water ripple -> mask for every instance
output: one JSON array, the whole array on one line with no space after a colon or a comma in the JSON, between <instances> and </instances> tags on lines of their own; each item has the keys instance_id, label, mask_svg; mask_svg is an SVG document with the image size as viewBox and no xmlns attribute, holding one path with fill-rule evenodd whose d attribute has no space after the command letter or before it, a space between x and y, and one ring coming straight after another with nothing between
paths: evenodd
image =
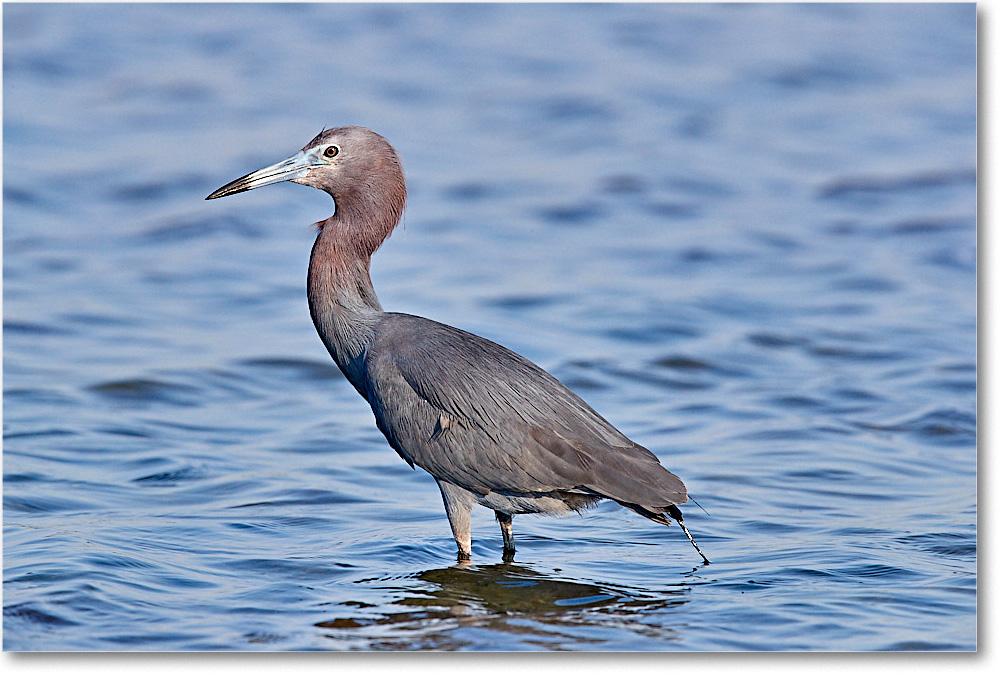
<instances>
[{"instance_id":1,"label":"water ripple","mask_svg":"<svg viewBox=\"0 0 1000 675\"><path fill-rule=\"evenodd\" d=\"M526 4L252 4L230 13L195 4L5 4L4 9L4 122L4 647L13 650L527 650L720 651L976 650L978 608L976 6L969 4L872 5ZM405 161L410 194L403 225L372 260L372 278L385 307L472 328L539 361L679 476L702 507L684 504L685 523L713 563L704 566L683 534L608 502L566 517L517 516L515 561L505 564L494 514L478 507L472 514L473 564L460 564L436 484L400 460L314 333L304 295L313 223L333 209L328 196L290 184L208 203L203 196L226 180L286 156L320 129L347 121L369 125L390 139ZM328 119L305 120L292 102L303 90Z\"/></svg>"}]
</instances>

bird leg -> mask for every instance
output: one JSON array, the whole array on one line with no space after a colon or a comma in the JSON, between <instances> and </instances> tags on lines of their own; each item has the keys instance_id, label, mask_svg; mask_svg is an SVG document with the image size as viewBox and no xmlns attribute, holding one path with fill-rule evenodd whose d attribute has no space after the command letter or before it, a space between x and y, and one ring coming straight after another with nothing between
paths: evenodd
<instances>
[{"instance_id":1,"label":"bird leg","mask_svg":"<svg viewBox=\"0 0 1000 675\"><path fill-rule=\"evenodd\" d=\"M675 505L670 505L665 509L665 513L674 518L696 550L703 559L706 564L711 564L709 560L701 550L684 524L681 511Z\"/></svg>"},{"instance_id":2,"label":"bird leg","mask_svg":"<svg viewBox=\"0 0 1000 675\"><path fill-rule=\"evenodd\" d=\"M504 562L508 562L513 559L515 549L512 526L512 514L503 513L499 511L495 511L497 521L499 522L503 539L503 558Z\"/></svg>"},{"instance_id":3,"label":"bird leg","mask_svg":"<svg viewBox=\"0 0 1000 675\"><path fill-rule=\"evenodd\" d=\"M458 549L458 560L471 560L471 501L468 496L468 492L449 483L438 481L446 512Z\"/></svg>"}]
</instances>

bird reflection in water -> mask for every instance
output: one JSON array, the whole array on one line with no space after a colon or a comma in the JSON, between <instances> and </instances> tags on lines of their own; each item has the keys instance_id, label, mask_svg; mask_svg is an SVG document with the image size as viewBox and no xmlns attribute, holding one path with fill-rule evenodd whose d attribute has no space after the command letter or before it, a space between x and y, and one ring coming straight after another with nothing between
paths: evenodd
<instances>
[{"instance_id":1,"label":"bird reflection in water","mask_svg":"<svg viewBox=\"0 0 1000 675\"><path fill-rule=\"evenodd\" d=\"M547 648L560 639L559 627L587 625L599 632L604 624L617 630L633 615L639 630L656 633L659 639L669 640L675 637L672 629L650 620L656 612L674 610L688 602L689 588L685 583L654 592L607 584L593 584L570 581L520 565L508 564L482 565L460 562L454 566L427 570L405 580L419 579L427 586L415 589L411 582L400 588L400 580L365 580L364 585L379 585L383 590L401 592L404 596L388 607L380 606L378 615L367 615L365 603L345 603L337 607L344 609L344 615L326 619L315 624L327 638L345 643L362 639L367 649L455 649L462 647L462 637L450 633L457 628L476 628L519 634L525 641ZM603 640L595 634L594 643L599 644Z\"/></svg>"}]
</instances>

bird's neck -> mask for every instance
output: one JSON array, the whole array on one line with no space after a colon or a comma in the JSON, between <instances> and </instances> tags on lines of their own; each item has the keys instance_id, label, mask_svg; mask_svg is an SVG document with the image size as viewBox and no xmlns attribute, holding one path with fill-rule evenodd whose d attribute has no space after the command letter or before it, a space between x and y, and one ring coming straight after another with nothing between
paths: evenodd
<instances>
[{"instance_id":1,"label":"bird's neck","mask_svg":"<svg viewBox=\"0 0 1000 675\"><path fill-rule=\"evenodd\" d=\"M356 236L353 220L338 208L338 213L323 223L312 250L309 267L307 288L310 311L315 327L331 355L352 384L365 396L362 373L364 350L374 335L375 326L383 312L371 282L369 271L370 257L369 244Z\"/></svg>"}]
</instances>

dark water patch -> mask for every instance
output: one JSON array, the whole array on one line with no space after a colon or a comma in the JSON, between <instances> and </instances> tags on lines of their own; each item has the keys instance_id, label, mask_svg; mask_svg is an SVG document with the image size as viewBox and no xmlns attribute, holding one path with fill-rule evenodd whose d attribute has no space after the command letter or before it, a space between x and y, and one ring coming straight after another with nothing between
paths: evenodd
<instances>
[{"instance_id":1,"label":"dark water patch","mask_svg":"<svg viewBox=\"0 0 1000 675\"><path fill-rule=\"evenodd\" d=\"M819 434L829 435L848 436L856 435L856 430L852 428L847 428L843 426L834 426L826 424L816 424L810 428ZM856 407L832 407L827 409L832 413L840 415L852 414L868 410L868 407Z\"/></svg>"},{"instance_id":2,"label":"dark water patch","mask_svg":"<svg viewBox=\"0 0 1000 675\"><path fill-rule=\"evenodd\" d=\"M253 645L257 644L264 645L278 645L284 642L287 642L289 638L285 636L272 633L255 632L244 633L241 637L249 644Z\"/></svg>"},{"instance_id":3,"label":"dark water patch","mask_svg":"<svg viewBox=\"0 0 1000 675\"><path fill-rule=\"evenodd\" d=\"M83 75L84 73L74 69L59 59L39 56L22 58L4 58L4 71L14 76L28 76L52 80L67 80L76 75Z\"/></svg>"},{"instance_id":4,"label":"dark water patch","mask_svg":"<svg viewBox=\"0 0 1000 675\"><path fill-rule=\"evenodd\" d=\"M754 241L765 245L771 248L783 251L792 251L800 249L804 246L800 240L790 235L764 231L755 231L747 233L748 238Z\"/></svg>"},{"instance_id":5,"label":"dark water patch","mask_svg":"<svg viewBox=\"0 0 1000 675\"><path fill-rule=\"evenodd\" d=\"M796 577L801 577L807 579L820 579L826 580L838 578L836 574L824 570L808 568L784 568L781 573Z\"/></svg>"},{"instance_id":6,"label":"dark water patch","mask_svg":"<svg viewBox=\"0 0 1000 675\"><path fill-rule=\"evenodd\" d=\"M276 358L266 358L250 359L238 362L240 366L244 366L259 370L263 373L276 376L283 380L319 381L340 379L342 374L333 362L278 357Z\"/></svg>"},{"instance_id":7,"label":"dark water patch","mask_svg":"<svg viewBox=\"0 0 1000 675\"><path fill-rule=\"evenodd\" d=\"M156 632L151 630L147 633L127 633L107 635L102 635L96 638L100 641L112 645L126 647L149 645L161 648L172 646L176 649L183 649L185 645L204 636L194 633L170 632Z\"/></svg>"},{"instance_id":8,"label":"dark water patch","mask_svg":"<svg viewBox=\"0 0 1000 675\"><path fill-rule=\"evenodd\" d=\"M710 137L718 130L720 120L718 115L713 112L702 111L683 116L675 126L676 132L679 136L692 139L705 139Z\"/></svg>"},{"instance_id":9,"label":"dark water patch","mask_svg":"<svg viewBox=\"0 0 1000 675\"><path fill-rule=\"evenodd\" d=\"M206 475L204 470L192 467L182 467L174 470L159 472L142 476L138 478L133 479L133 483L151 487L170 487L185 482L202 478Z\"/></svg>"},{"instance_id":10,"label":"dark water patch","mask_svg":"<svg viewBox=\"0 0 1000 675\"><path fill-rule=\"evenodd\" d=\"M641 194L648 188L647 181L640 176L635 174L626 174L625 173L606 176L602 179L600 190L606 194L621 196L629 196Z\"/></svg>"},{"instance_id":11,"label":"dark water patch","mask_svg":"<svg viewBox=\"0 0 1000 675\"><path fill-rule=\"evenodd\" d=\"M893 643L886 647L879 649L879 651L923 652L930 651L971 651L971 648L950 642L936 642L916 640L917 641L902 641Z\"/></svg>"},{"instance_id":12,"label":"dark water patch","mask_svg":"<svg viewBox=\"0 0 1000 675\"><path fill-rule=\"evenodd\" d=\"M538 294L534 295L510 295L486 300L485 305L504 310L528 310L548 306L565 300L565 297L551 294Z\"/></svg>"},{"instance_id":13,"label":"dark water patch","mask_svg":"<svg viewBox=\"0 0 1000 675\"><path fill-rule=\"evenodd\" d=\"M148 570L157 569L157 565L128 556L120 554L110 553L101 553L101 554L86 556L81 558L81 562L85 563L89 566L118 569L121 568L133 570Z\"/></svg>"},{"instance_id":14,"label":"dark water patch","mask_svg":"<svg viewBox=\"0 0 1000 675\"><path fill-rule=\"evenodd\" d=\"M590 391L599 391L608 389L612 386L596 379L576 374L560 375L557 377L568 387L575 392Z\"/></svg>"},{"instance_id":15,"label":"dark water patch","mask_svg":"<svg viewBox=\"0 0 1000 675\"><path fill-rule=\"evenodd\" d=\"M811 487L804 487L800 490L805 494L815 495L830 498L835 501L850 500L858 503L865 502L894 502L900 500L897 495L887 490L883 491L839 490Z\"/></svg>"},{"instance_id":16,"label":"dark water patch","mask_svg":"<svg viewBox=\"0 0 1000 675\"><path fill-rule=\"evenodd\" d=\"M652 372L629 369L609 369L609 373L628 381L639 382L669 389L685 391L703 390L717 386L715 382L662 376Z\"/></svg>"},{"instance_id":17,"label":"dark water patch","mask_svg":"<svg viewBox=\"0 0 1000 675\"><path fill-rule=\"evenodd\" d=\"M820 62L784 67L766 77L768 81L784 89L796 90L817 89L830 89L862 84L868 85L883 81L885 77L877 73L872 64L854 64L847 62L842 58L834 58Z\"/></svg>"},{"instance_id":18,"label":"dark water patch","mask_svg":"<svg viewBox=\"0 0 1000 675\"><path fill-rule=\"evenodd\" d=\"M643 326L635 328L623 328L617 327L605 330L601 333L610 339L638 343L660 344L664 341L674 339L683 339L699 337L701 333L696 326L688 324L672 323L659 323L652 321Z\"/></svg>"},{"instance_id":19,"label":"dark water patch","mask_svg":"<svg viewBox=\"0 0 1000 675\"><path fill-rule=\"evenodd\" d=\"M858 349L827 345L821 345L808 348L808 353L820 358L862 362L880 362L905 360L907 356L904 352L889 350L867 349Z\"/></svg>"},{"instance_id":20,"label":"dark water patch","mask_svg":"<svg viewBox=\"0 0 1000 675\"><path fill-rule=\"evenodd\" d=\"M684 220L697 218L700 214L699 209L694 205L685 203L664 201L657 201L644 204L643 207L647 212L655 216L671 219Z\"/></svg>"},{"instance_id":21,"label":"dark water patch","mask_svg":"<svg viewBox=\"0 0 1000 675\"><path fill-rule=\"evenodd\" d=\"M212 217L194 216L176 217L166 221L160 221L146 227L136 235L136 242L146 245L182 244L201 239L213 237L223 234L232 234L242 239L260 239L264 230L235 215L217 214Z\"/></svg>"},{"instance_id":22,"label":"dark water patch","mask_svg":"<svg viewBox=\"0 0 1000 675\"><path fill-rule=\"evenodd\" d=\"M3 201L21 205L34 206L43 203L43 197L36 191L29 187L13 186L8 184L3 187Z\"/></svg>"},{"instance_id":23,"label":"dark water patch","mask_svg":"<svg viewBox=\"0 0 1000 675\"><path fill-rule=\"evenodd\" d=\"M887 279L876 277L866 277L861 276L844 279L835 280L831 285L831 289L851 292L882 293L887 293L899 291L899 285Z\"/></svg>"},{"instance_id":24,"label":"dark water patch","mask_svg":"<svg viewBox=\"0 0 1000 675\"><path fill-rule=\"evenodd\" d=\"M144 203L142 202L162 201L176 194L181 194L185 195L198 192L206 183L205 179L201 176L190 174L161 178L155 181L127 183L113 188L109 196L112 201Z\"/></svg>"},{"instance_id":25,"label":"dark water patch","mask_svg":"<svg viewBox=\"0 0 1000 675\"><path fill-rule=\"evenodd\" d=\"M36 268L40 271L52 275L56 275L79 270L81 266L79 259L75 259L60 257L46 257L40 258L35 261Z\"/></svg>"},{"instance_id":26,"label":"dark water patch","mask_svg":"<svg viewBox=\"0 0 1000 675\"><path fill-rule=\"evenodd\" d=\"M831 569L833 572L839 575L863 579L878 578L885 578L897 580L911 579L922 576L921 574L894 566L874 563L866 563Z\"/></svg>"},{"instance_id":27,"label":"dark water patch","mask_svg":"<svg viewBox=\"0 0 1000 675\"><path fill-rule=\"evenodd\" d=\"M4 607L4 616L6 620L13 621L24 621L43 625L49 627L66 627L79 625L77 622L34 607L34 603L22 603Z\"/></svg>"},{"instance_id":28,"label":"dark water patch","mask_svg":"<svg viewBox=\"0 0 1000 675\"><path fill-rule=\"evenodd\" d=\"M5 512L15 512L29 514L44 514L60 512L85 512L93 509L93 505L79 500L54 497L40 495L24 496L5 494L3 498L3 505Z\"/></svg>"},{"instance_id":29,"label":"dark water patch","mask_svg":"<svg viewBox=\"0 0 1000 675\"><path fill-rule=\"evenodd\" d=\"M785 523L781 523L772 521L750 520L746 520L741 524L749 531L770 534L789 534L803 531L805 528Z\"/></svg>"},{"instance_id":30,"label":"dark water patch","mask_svg":"<svg viewBox=\"0 0 1000 675\"><path fill-rule=\"evenodd\" d=\"M694 371L715 370L711 365L704 361L692 358L681 356L670 356L658 359L653 362L653 365L660 367L685 371Z\"/></svg>"},{"instance_id":31,"label":"dark water patch","mask_svg":"<svg viewBox=\"0 0 1000 675\"><path fill-rule=\"evenodd\" d=\"M977 363L953 363L955 364L950 364L938 366L937 370L941 372L966 373L977 373Z\"/></svg>"},{"instance_id":32,"label":"dark water patch","mask_svg":"<svg viewBox=\"0 0 1000 675\"><path fill-rule=\"evenodd\" d=\"M248 557L224 564L222 568L234 572L273 575L279 586L286 588L297 595L302 594L303 589L298 588L294 581L323 581L342 577L352 570L354 566L341 564L333 561L321 560L314 557L304 558L270 558ZM272 601L280 597L274 588L261 589L264 600ZM248 600L250 595L244 595ZM258 593L254 591L251 595Z\"/></svg>"},{"instance_id":33,"label":"dark water patch","mask_svg":"<svg viewBox=\"0 0 1000 675\"><path fill-rule=\"evenodd\" d=\"M675 354L655 359L649 363L651 369L660 368L693 377L704 377L740 378L748 376L748 372L742 369L718 364L702 359Z\"/></svg>"},{"instance_id":34,"label":"dark water patch","mask_svg":"<svg viewBox=\"0 0 1000 675\"><path fill-rule=\"evenodd\" d=\"M887 535L887 530L867 527L852 526L850 527L838 528L831 533L851 538L857 538L861 539L868 538L883 538Z\"/></svg>"},{"instance_id":35,"label":"dark water patch","mask_svg":"<svg viewBox=\"0 0 1000 675\"><path fill-rule=\"evenodd\" d=\"M901 536L896 540L906 545L913 545L924 551L948 557L971 558L977 556L977 544L974 536L963 535L945 532Z\"/></svg>"},{"instance_id":36,"label":"dark water patch","mask_svg":"<svg viewBox=\"0 0 1000 675\"><path fill-rule=\"evenodd\" d=\"M698 202L702 202L706 198L714 201L733 196L737 193L735 187L721 180L709 178L686 176L673 176L666 182L667 187L698 198Z\"/></svg>"},{"instance_id":37,"label":"dark water patch","mask_svg":"<svg viewBox=\"0 0 1000 675\"><path fill-rule=\"evenodd\" d=\"M859 481L859 476L856 472L833 468L817 468L806 470L796 470L785 472L784 475L790 478L815 480L825 482L844 482Z\"/></svg>"},{"instance_id":38,"label":"dark water patch","mask_svg":"<svg viewBox=\"0 0 1000 675\"><path fill-rule=\"evenodd\" d=\"M685 263L699 263L714 262L724 258L721 254L704 247L699 246L686 249L679 253L680 260Z\"/></svg>"},{"instance_id":39,"label":"dark water patch","mask_svg":"<svg viewBox=\"0 0 1000 675\"><path fill-rule=\"evenodd\" d=\"M853 220L838 220L824 227L824 231L833 236L852 236L867 232L867 228L857 221Z\"/></svg>"},{"instance_id":40,"label":"dark water patch","mask_svg":"<svg viewBox=\"0 0 1000 675\"><path fill-rule=\"evenodd\" d=\"M613 387L607 369L613 364L598 360L572 360L563 365L558 366L551 371L561 381L573 390L603 390Z\"/></svg>"},{"instance_id":41,"label":"dark water patch","mask_svg":"<svg viewBox=\"0 0 1000 675\"><path fill-rule=\"evenodd\" d=\"M63 565L54 565L36 560L28 570L22 572L22 567L5 568L5 573L9 576L4 580L5 585L13 586L19 584L25 584L34 589L45 584L53 585L65 582L75 582L85 577L92 581L102 578L100 574L92 571L86 572L81 572L78 566L74 566L72 570Z\"/></svg>"},{"instance_id":42,"label":"dark water patch","mask_svg":"<svg viewBox=\"0 0 1000 675\"><path fill-rule=\"evenodd\" d=\"M857 401L876 402L882 400L882 397L867 391L851 388L836 389L830 392L832 396L851 401Z\"/></svg>"},{"instance_id":43,"label":"dark water patch","mask_svg":"<svg viewBox=\"0 0 1000 675\"><path fill-rule=\"evenodd\" d=\"M3 395L7 403L23 404L50 405L72 407L78 402L75 398L62 393L46 389L36 388L16 388L4 390ZM6 433L3 438L9 438Z\"/></svg>"},{"instance_id":44,"label":"dark water patch","mask_svg":"<svg viewBox=\"0 0 1000 675\"><path fill-rule=\"evenodd\" d=\"M970 379L968 380L931 380L926 382L926 386L931 388L958 393L965 393L974 394L977 390L977 383L976 379Z\"/></svg>"},{"instance_id":45,"label":"dark water patch","mask_svg":"<svg viewBox=\"0 0 1000 675\"><path fill-rule=\"evenodd\" d=\"M142 321L134 316L130 316L105 314L101 314L86 312L69 312L58 316L67 323L79 324L82 327L94 328L109 327L116 327L133 328L142 325Z\"/></svg>"},{"instance_id":46,"label":"dark water patch","mask_svg":"<svg viewBox=\"0 0 1000 675\"><path fill-rule=\"evenodd\" d=\"M809 316L820 316L832 318L842 318L846 319L871 315L873 311L873 307L870 303L864 302L844 302L842 303L832 303L828 305L820 305L805 307L799 310L801 314Z\"/></svg>"},{"instance_id":47,"label":"dark water patch","mask_svg":"<svg viewBox=\"0 0 1000 675\"><path fill-rule=\"evenodd\" d=\"M865 195L902 193L956 185L975 185L977 180L976 169L942 170L909 175L893 176L867 176L836 179L820 187L816 195L821 199L850 199Z\"/></svg>"},{"instance_id":48,"label":"dark water patch","mask_svg":"<svg viewBox=\"0 0 1000 675\"><path fill-rule=\"evenodd\" d=\"M295 517L276 517L265 520L243 521L225 523L227 527L239 530L272 531L277 532L284 532L291 528L303 528L314 532L317 528L328 529L331 523L331 519L305 516L297 516ZM337 563L342 566L351 567L349 564Z\"/></svg>"},{"instance_id":49,"label":"dark water patch","mask_svg":"<svg viewBox=\"0 0 1000 675\"><path fill-rule=\"evenodd\" d=\"M884 232L889 235L912 236L920 236L954 230L975 228L975 218L939 218L925 217L902 220L892 223L884 228Z\"/></svg>"},{"instance_id":50,"label":"dark water patch","mask_svg":"<svg viewBox=\"0 0 1000 675\"><path fill-rule=\"evenodd\" d=\"M762 441L768 442L775 441L807 440L816 438L816 435L812 429L769 429L737 435L735 439L739 440Z\"/></svg>"},{"instance_id":51,"label":"dark water patch","mask_svg":"<svg viewBox=\"0 0 1000 675\"><path fill-rule=\"evenodd\" d=\"M598 204L592 202L590 203L574 204L541 208L537 213L540 218L552 224L563 226L572 226L577 227L591 224L603 215L604 209Z\"/></svg>"},{"instance_id":52,"label":"dark water patch","mask_svg":"<svg viewBox=\"0 0 1000 675\"><path fill-rule=\"evenodd\" d=\"M927 412L915 417L897 422L880 424L874 423L862 423L857 426L878 431L910 433L927 440L959 444L974 443L976 439L976 415L952 409L939 409Z\"/></svg>"},{"instance_id":53,"label":"dark water patch","mask_svg":"<svg viewBox=\"0 0 1000 675\"><path fill-rule=\"evenodd\" d=\"M412 106L419 106L435 100L436 96L423 87L413 86L410 82L395 80L376 82L372 84L373 88L388 101L396 103L405 103Z\"/></svg>"},{"instance_id":54,"label":"dark water patch","mask_svg":"<svg viewBox=\"0 0 1000 675\"><path fill-rule=\"evenodd\" d=\"M370 500L334 491L313 489L299 489L284 491L274 498L262 501L240 504L229 508L244 508L278 506L314 505L323 505L369 503L373 500Z\"/></svg>"},{"instance_id":55,"label":"dark water patch","mask_svg":"<svg viewBox=\"0 0 1000 675\"><path fill-rule=\"evenodd\" d=\"M809 340L805 337L782 335L771 333L754 333L747 336L748 341L757 346L772 349L777 349L803 345L808 344Z\"/></svg>"},{"instance_id":56,"label":"dark water patch","mask_svg":"<svg viewBox=\"0 0 1000 675\"><path fill-rule=\"evenodd\" d=\"M783 311L771 301L746 296L732 295L728 290L713 297L703 299L698 304L700 308L715 315L732 320L741 320L766 321L773 320L777 316L783 315Z\"/></svg>"},{"instance_id":57,"label":"dark water patch","mask_svg":"<svg viewBox=\"0 0 1000 675\"><path fill-rule=\"evenodd\" d=\"M464 202L472 202L496 197L500 192L495 185L473 182L464 182L449 186L443 191L444 197L449 200Z\"/></svg>"},{"instance_id":58,"label":"dark water patch","mask_svg":"<svg viewBox=\"0 0 1000 675\"><path fill-rule=\"evenodd\" d=\"M821 401L811 397L791 395L792 396L781 396L769 398L768 401L777 407L791 409L815 409L824 407L825 404Z\"/></svg>"},{"instance_id":59,"label":"dark water patch","mask_svg":"<svg viewBox=\"0 0 1000 675\"><path fill-rule=\"evenodd\" d=\"M161 589L167 589L168 591L185 590L202 590L217 589L221 584L211 581L207 581L196 577L192 570L178 570L178 573L159 573L151 574L147 572L142 576Z\"/></svg>"},{"instance_id":60,"label":"dark water patch","mask_svg":"<svg viewBox=\"0 0 1000 675\"><path fill-rule=\"evenodd\" d=\"M244 443L245 439L260 434L263 429L259 426L249 426L249 424L259 420L243 418L248 424L248 426L199 425L160 419L146 421L146 425L157 429L172 432L181 437L191 437L206 436L222 444L239 444ZM160 436L166 435L161 431L156 434Z\"/></svg>"},{"instance_id":61,"label":"dark water patch","mask_svg":"<svg viewBox=\"0 0 1000 675\"><path fill-rule=\"evenodd\" d=\"M971 246L963 251L965 252L949 248L937 250L927 257L927 262L933 265L956 271L974 273L977 268L976 252L974 247Z\"/></svg>"},{"instance_id":62,"label":"dark water patch","mask_svg":"<svg viewBox=\"0 0 1000 675\"><path fill-rule=\"evenodd\" d=\"M47 475L36 473L5 473L3 475L3 482L11 484L19 483L42 482L46 482L50 479Z\"/></svg>"},{"instance_id":63,"label":"dark water patch","mask_svg":"<svg viewBox=\"0 0 1000 675\"><path fill-rule=\"evenodd\" d=\"M23 335L35 337L52 335L57 336L65 336L72 335L75 333L63 326L56 326L48 324L27 321L5 320L3 323L3 330L6 335Z\"/></svg>"},{"instance_id":64,"label":"dark water patch","mask_svg":"<svg viewBox=\"0 0 1000 675\"><path fill-rule=\"evenodd\" d=\"M217 479L217 481L209 484L201 483L191 486L182 483L178 484L179 490L171 494L170 499L177 504L189 504L218 503L221 498L234 495L253 494L260 489L262 484L261 480L225 479ZM238 508L226 505L222 508Z\"/></svg>"},{"instance_id":65,"label":"dark water patch","mask_svg":"<svg viewBox=\"0 0 1000 675\"><path fill-rule=\"evenodd\" d=\"M545 119L558 122L597 121L606 121L612 117L612 112L607 106L591 98L567 96L560 96L551 98L542 102L540 110Z\"/></svg>"},{"instance_id":66,"label":"dark water patch","mask_svg":"<svg viewBox=\"0 0 1000 675\"><path fill-rule=\"evenodd\" d=\"M879 608L883 615L894 615L912 620L924 620L932 616L944 617L955 614L964 604L936 600L937 595L932 595L922 602L917 601L911 593L871 593L852 597L857 602L867 603ZM863 583L870 588L875 585L868 581L863 581Z\"/></svg>"},{"instance_id":67,"label":"dark water patch","mask_svg":"<svg viewBox=\"0 0 1000 675\"><path fill-rule=\"evenodd\" d=\"M177 406L188 407L198 405L200 391L197 387L148 378L138 378L134 379L118 380L88 386L87 390L97 394L111 401L140 405L146 405L156 403L164 403Z\"/></svg>"},{"instance_id":68,"label":"dark water patch","mask_svg":"<svg viewBox=\"0 0 1000 675\"><path fill-rule=\"evenodd\" d=\"M933 546L926 549L930 552L949 557L968 558L974 558L977 554L977 546L974 544L954 544L950 545Z\"/></svg>"},{"instance_id":69,"label":"dark water patch","mask_svg":"<svg viewBox=\"0 0 1000 675\"><path fill-rule=\"evenodd\" d=\"M155 438L154 434L142 428L115 426L110 426L96 429L98 432L114 436L118 436L130 438L142 438L144 439Z\"/></svg>"},{"instance_id":70,"label":"dark water patch","mask_svg":"<svg viewBox=\"0 0 1000 675\"><path fill-rule=\"evenodd\" d=\"M214 100L214 90L206 87L194 80L184 79L176 79L172 81L149 84L140 79L131 79L117 83L109 97L120 105L139 104L145 104L155 109L173 104L180 105L195 105Z\"/></svg>"}]
</instances>

